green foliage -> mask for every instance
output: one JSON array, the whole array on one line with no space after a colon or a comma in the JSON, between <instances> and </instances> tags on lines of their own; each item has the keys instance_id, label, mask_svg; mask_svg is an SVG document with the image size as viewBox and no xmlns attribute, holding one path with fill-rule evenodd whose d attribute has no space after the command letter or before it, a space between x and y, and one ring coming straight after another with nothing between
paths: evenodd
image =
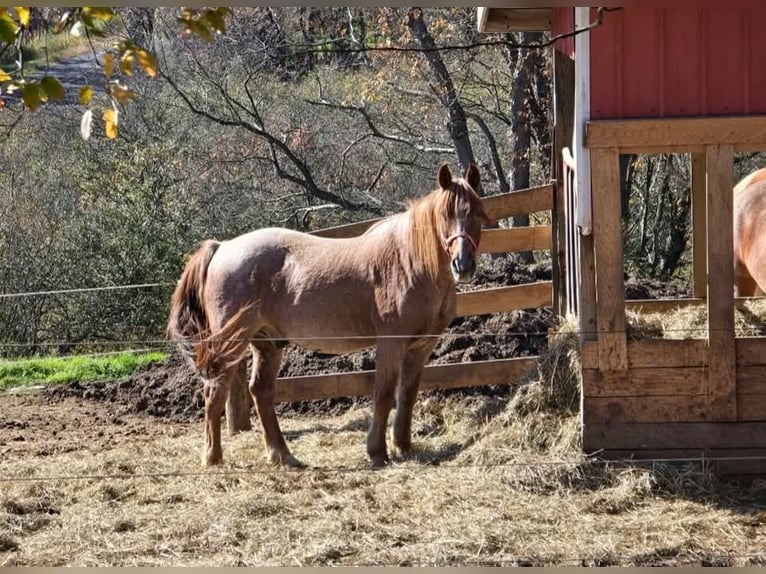
<instances>
[{"instance_id":1,"label":"green foliage","mask_svg":"<svg viewBox=\"0 0 766 574\"><path fill-rule=\"evenodd\" d=\"M125 352L116 355L102 356L43 357L0 362L0 390L36 384L59 384L77 381L102 380L116 380L130 376L136 369L144 365L164 361L168 354L162 352L142 353Z\"/></svg>"}]
</instances>

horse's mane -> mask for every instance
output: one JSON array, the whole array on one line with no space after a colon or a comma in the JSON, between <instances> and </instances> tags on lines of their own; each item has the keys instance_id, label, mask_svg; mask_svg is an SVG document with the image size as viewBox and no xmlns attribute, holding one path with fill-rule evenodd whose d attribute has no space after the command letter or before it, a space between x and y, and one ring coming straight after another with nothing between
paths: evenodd
<instances>
[{"instance_id":1,"label":"horse's mane","mask_svg":"<svg viewBox=\"0 0 766 574\"><path fill-rule=\"evenodd\" d=\"M457 204L463 196L469 201L469 214L475 210L482 210L481 201L477 193L462 179L454 179L448 191L437 189L432 191L424 197L409 201L408 210L410 217L411 240L415 258L421 262L427 274L434 279L438 277L441 258L444 252L443 242L444 238L440 237L439 217L449 209L450 201L455 204L453 209L457 211Z\"/></svg>"}]
</instances>

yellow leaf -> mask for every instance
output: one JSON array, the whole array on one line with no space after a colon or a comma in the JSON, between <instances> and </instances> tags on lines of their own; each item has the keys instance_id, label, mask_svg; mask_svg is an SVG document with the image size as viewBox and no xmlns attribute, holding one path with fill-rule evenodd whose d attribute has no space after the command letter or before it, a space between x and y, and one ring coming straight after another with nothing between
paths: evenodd
<instances>
[{"instance_id":1,"label":"yellow leaf","mask_svg":"<svg viewBox=\"0 0 766 574\"><path fill-rule=\"evenodd\" d=\"M85 86L80 88L78 95L79 97L79 102L83 105L88 105L93 97L94 91L92 86Z\"/></svg>"},{"instance_id":2,"label":"yellow leaf","mask_svg":"<svg viewBox=\"0 0 766 574\"><path fill-rule=\"evenodd\" d=\"M8 73L1 69L0 70L0 82L10 81L12 78Z\"/></svg>"},{"instance_id":3,"label":"yellow leaf","mask_svg":"<svg viewBox=\"0 0 766 574\"><path fill-rule=\"evenodd\" d=\"M104 111L102 117L105 123L106 134L107 138L112 139L116 139L118 132L118 114L117 110L113 108L109 108Z\"/></svg>"},{"instance_id":4,"label":"yellow leaf","mask_svg":"<svg viewBox=\"0 0 766 574\"><path fill-rule=\"evenodd\" d=\"M146 75L150 77L156 77L157 73L157 65L154 56L146 50L138 47L135 51L136 52L136 56Z\"/></svg>"},{"instance_id":5,"label":"yellow leaf","mask_svg":"<svg viewBox=\"0 0 766 574\"><path fill-rule=\"evenodd\" d=\"M125 51L120 59L120 69L122 73L128 76L132 76L133 70L133 61L134 57L132 51L129 50Z\"/></svg>"},{"instance_id":6,"label":"yellow leaf","mask_svg":"<svg viewBox=\"0 0 766 574\"><path fill-rule=\"evenodd\" d=\"M30 7L14 7L20 23L25 26L29 26L30 16Z\"/></svg>"},{"instance_id":7,"label":"yellow leaf","mask_svg":"<svg viewBox=\"0 0 766 574\"><path fill-rule=\"evenodd\" d=\"M29 109L34 112L38 107L41 101L42 96L39 84L33 82L23 85L21 91L21 96L24 102Z\"/></svg>"},{"instance_id":8,"label":"yellow leaf","mask_svg":"<svg viewBox=\"0 0 766 574\"><path fill-rule=\"evenodd\" d=\"M107 52L104 56L104 59L102 64L102 68L107 79L111 77L114 71L114 56L111 52Z\"/></svg>"},{"instance_id":9,"label":"yellow leaf","mask_svg":"<svg viewBox=\"0 0 766 574\"><path fill-rule=\"evenodd\" d=\"M107 7L83 7L83 14L87 15L91 17L105 21L111 20L115 14L111 8Z\"/></svg>"},{"instance_id":10,"label":"yellow leaf","mask_svg":"<svg viewBox=\"0 0 766 574\"><path fill-rule=\"evenodd\" d=\"M64 99L65 91L63 86L58 79L52 76L45 76L40 83L42 89L48 97L60 101Z\"/></svg>"},{"instance_id":11,"label":"yellow leaf","mask_svg":"<svg viewBox=\"0 0 766 574\"><path fill-rule=\"evenodd\" d=\"M127 104L131 100L135 99L136 95L134 92L125 86L116 82L111 84L110 85L110 92L113 97L121 104Z\"/></svg>"}]
</instances>

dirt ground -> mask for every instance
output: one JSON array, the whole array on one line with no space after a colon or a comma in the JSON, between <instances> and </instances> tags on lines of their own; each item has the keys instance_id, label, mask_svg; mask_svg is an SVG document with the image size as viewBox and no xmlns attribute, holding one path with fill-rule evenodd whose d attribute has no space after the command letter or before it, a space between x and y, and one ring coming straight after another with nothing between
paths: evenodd
<instances>
[{"instance_id":1,"label":"dirt ground","mask_svg":"<svg viewBox=\"0 0 766 574\"><path fill-rule=\"evenodd\" d=\"M363 444L370 418L368 399L347 399L280 405L280 420L292 452L310 466L301 472L275 469L264 461L257 421L253 432L223 437L224 465L210 470L201 465L202 399L200 384L183 361L174 355L164 363L143 368L128 379L112 384L96 382L0 394L0 566L269 565L638 565L766 565L766 481L742 485L720 481L701 468L613 466L580 455L577 412L522 406L518 401L545 380L524 388L422 393L412 422L416 454L381 471L371 471ZM457 320L434 352L432 363L544 354L553 317L544 310ZM329 358L288 350L281 375L374 367L374 353ZM549 279L549 268L532 268L523 274L513 263L502 262L483 270L485 284ZM660 295L661 286L635 286L637 297Z\"/></svg>"}]
</instances>

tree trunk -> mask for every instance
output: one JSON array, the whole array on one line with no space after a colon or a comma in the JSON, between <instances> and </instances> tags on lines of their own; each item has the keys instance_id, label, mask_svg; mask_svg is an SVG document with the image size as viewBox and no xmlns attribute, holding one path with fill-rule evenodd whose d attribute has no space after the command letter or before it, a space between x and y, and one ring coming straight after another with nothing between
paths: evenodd
<instances>
[{"instance_id":1,"label":"tree trunk","mask_svg":"<svg viewBox=\"0 0 766 574\"><path fill-rule=\"evenodd\" d=\"M513 190L528 188L530 184L530 154L532 134L532 110L530 104L534 97L534 81L538 70L534 69L539 63L539 58L534 56L535 50L531 50L524 53L517 53L518 49L509 48L507 53L508 60L512 75L511 124L512 153L511 160L511 186ZM529 225L529 214L513 216L513 227L523 227ZM521 33L521 43L527 43L540 40L540 33ZM519 257L526 263L532 263L534 259L532 252L520 252Z\"/></svg>"},{"instance_id":2,"label":"tree trunk","mask_svg":"<svg viewBox=\"0 0 766 574\"><path fill-rule=\"evenodd\" d=\"M461 169L464 172L470 162L474 162L474 157L467 125L466 115L456 91L451 77L443 61L439 52L434 50L435 43L426 26L421 8L414 7L409 11L408 20L408 25L422 49L426 50L424 53L436 77L440 90L438 94L439 99L448 111L447 127L455 149Z\"/></svg>"}]
</instances>

